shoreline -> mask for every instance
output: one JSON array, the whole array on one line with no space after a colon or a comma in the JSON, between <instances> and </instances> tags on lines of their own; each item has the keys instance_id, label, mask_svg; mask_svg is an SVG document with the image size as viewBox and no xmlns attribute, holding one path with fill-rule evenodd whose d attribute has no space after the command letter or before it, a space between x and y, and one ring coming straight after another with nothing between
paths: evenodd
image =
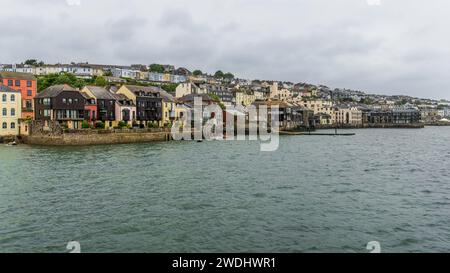
<instances>
[{"instance_id":1,"label":"shoreline","mask_svg":"<svg viewBox=\"0 0 450 273\"><path fill-rule=\"evenodd\" d=\"M105 145L124 144L172 141L171 131L167 129L126 129L124 130L80 130L64 131L58 134L44 133L33 134L26 136L15 137L18 143L34 146L88 146ZM322 133L319 131L328 130L335 130L336 128L331 126L322 126L310 131L280 131L280 135L287 136L319 136L328 135L349 136L356 135L353 133ZM365 127L347 126L337 128L337 130L372 129L422 129L429 126L422 124L411 126L385 126Z\"/></svg>"}]
</instances>

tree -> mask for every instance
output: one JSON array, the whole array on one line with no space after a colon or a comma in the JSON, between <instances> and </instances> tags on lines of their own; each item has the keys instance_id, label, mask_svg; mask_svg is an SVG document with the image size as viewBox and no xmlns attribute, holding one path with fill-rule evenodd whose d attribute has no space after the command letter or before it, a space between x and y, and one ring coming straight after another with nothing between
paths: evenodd
<instances>
[{"instance_id":1,"label":"tree","mask_svg":"<svg viewBox=\"0 0 450 273\"><path fill-rule=\"evenodd\" d=\"M29 59L24 62L25 65L36 66L34 67L39 66L43 66L44 64L44 62L43 61L39 61L39 62L35 59Z\"/></svg>"},{"instance_id":2,"label":"tree","mask_svg":"<svg viewBox=\"0 0 450 273\"><path fill-rule=\"evenodd\" d=\"M149 67L150 72L163 73L165 72L164 66L159 64L151 64Z\"/></svg>"},{"instance_id":3,"label":"tree","mask_svg":"<svg viewBox=\"0 0 450 273\"><path fill-rule=\"evenodd\" d=\"M200 70L195 70L194 72L193 70L193 75L196 76L204 75L202 74L204 73Z\"/></svg>"},{"instance_id":4,"label":"tree","mask_svg":"<svg viewBox=\"0 0 450 273\"><path fill-rule=\"evenodd\" d=\"M108 70L109 71L105 71L103 74L103 76L108 77L112 77L113 76L112 72Z\"/></svg>"},{"instance_id":5,"label":"tree","mask_svg":"<svg viewBox=\"0 0 450 273\"><path fill-rule=\"evenodd\" d=\"M220 69L219 71L217 71L214 75L215 78L220 79L224 78L224 74L225 75Z\"/></svg>"},{"instance_id":6,"label":"tree","mask_svg":"<svg viewBox=\"0 0 450 273\"><path fill-rule=\"evenodd\" d=\"M225 105L222 102L219 96L218 96L214 94L208 94L209 97L220 106L223 111L225 109Z\"/></svg>"},{"instance_id":7,"label":"tree","mask_svg":"<svg viewBox=\"0 0 450 273\"><path fill-rule=\"evenodd\" d=\"M228 80L232 80L236 77L231 73L228 73L224 74L223 78L227 79Z\"/></svg>"},{"instance_id":8,"label":"tree","mask_svg":"<svg viewBox=\"0 0 450 273\"><path fill-rule=\"evenodd\" d=\"M29 59L25 61L24 64L27 65L33 66L37 66L38 63L36 59Z\"/></svg>"},{"instance_id":9,"label":"tree","mask_svg":"<svg viewBox=\"0 0 450 273\"><path fill-rule=\"evenodd\" d=\"M62 74L51 74L39 77L38 80L38 92L40 92L45 89L53 85L63 84L67 84L73 87L77 88L81 88L87 85L87 83L85 80L78 78L74 75L69 73L64 73Z\"/></svg>"},{"instance_id":10,"label":"tree","mask_svg":"<svg viewBox=\"0 0 450 273\"><path fill-rule=\"evenodd\" d=\"M105 78L101 76L98 77L97 76L94 82L94 85L97 86L104 87L108 84Z\"/></svg>"}]
</instances>

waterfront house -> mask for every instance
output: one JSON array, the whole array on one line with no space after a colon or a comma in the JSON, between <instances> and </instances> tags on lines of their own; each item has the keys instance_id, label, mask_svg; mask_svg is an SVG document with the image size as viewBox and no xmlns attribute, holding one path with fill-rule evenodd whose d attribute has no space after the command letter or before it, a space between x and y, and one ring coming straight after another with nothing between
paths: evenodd
<instances>
[{"instance_id":1,"label":"waterfront house","mask_svg":"<svg viewBox=\"0 0 450 273\"><path fill-rule=\"evenodd\" d=\"M130 126L134 126L132 125L136 123L136 115L137 109L135 104L133 100L122 94L117 94L117 93L113 95L116 99L116 110L115 112L116 120L124 122Z\"/></svg>"},{"instance_id":2,"label":"waterfront house","mask_svg":"<svg viewBox=\"0 0 450 273\"><path fill-rule=\"evenodd\" d=\"M371 125L403 125L407 124L414 125L421 123L421 113L416 109L411 108L409 109L396 108L394 109L385 110L381 109L370 109L363 111L363 123Z\"/></svg>"},{"instance_id":3,"label":"waterfront house","mask_svg":"<svg viewBox=\"0 0 450 273\"><path fill-rule=\"evenodd\" d=\"M205 108L209 106L218 106L217 102L214 101L211 97L206 94L190 94L178 99L177 100L178 105L181 105L188 106L184 109L190 109L191 111L191 120L194 121L195 111L201 109L195 109L195 100L200 98L202 103L201 107L202 107L201 111L202 111L201 115L203 120L201 121L204 121L208 119L213 115L215 116L222 115L222 111L219 113L211 113L211 115L210 114L205 111Z\"/></svg>"},{"instance_id":4,"label":"waterfront house","mask_svg":"<svg viewBox=\"0 0 450 273\"><path fill-rule=\"evenodd\" d=\"M21 92L21 98L19 101L21 104L21 118L26 119L30 119L34 118L34 109L33 100L36 95L37 91L37 80L33 75L28 73L12 72L0 72L0 82L12 89Z\"/></svg>"},{"instance_id":5,"label":"waterfront house","mask_svg":"<svg viewBox=\"0 0 450 273\"><path fill-rule=\"evenodd\" d=\"M131 99L136 106L137 113L136 118L137 122L142 126L146 126L149 122L161 124L162 120L162 102L161 91L162 91L159 87L147 86L123 85L115 94L122 94Z\"/></svg>"},{"instance_id":6,"label":"waterfront house","mask_svg":"<svg viewBox=\"0 0 450 273\"><path fill-rule=\"evenodd\" d=\"M267 118L263 117L259 122L267 122L270 127L273 122L277 121L279 125L280 130L291 130L303 128L309 128L313 125L314 119L314 115L312 110L310 110L303 106L298 104L285 102L278 100L264 100L266 101L257 100L253 104L256 108L258 113L259 113L261 106L266 106L268 113ZM278 120L273 120L272 113L274 111L274 107L278 107L278 111L274 112L278 115Z\"/></svg>"},{"instance_id":7,"label":"waterfront house","mask_svg":"<svg viewBox=\"0 0 450 273\"><path fill-rule=\"evenodd\" d=\"M19 133L19 120L21 117L21 92L13 89L1 83L0 84L0 136L17 136Z\"/></svg>"},{"instance_id":8,"label":"waterfront house","mask_svg":"<svg viewBox=\"0 0 450 273\"><path fill-rule=\"evenodd\" d=\"M93 86L86 86L80 91L83 93L96 100L97 109L97 113L96 120L104 122L106 128L112 128L116 126L118 122L116 119L116 97L110 92L103 87Z\"/></svg>"},{"instance_id":9,"label":"waterfront house","mask_svg":"<svg viewBox=\"0 0 450 273\"><path fill-rule=\"evenodd\" d=\"M82 93L86 100L85 107L85 120L88 121L90 126L94 126L97 119L97 111L98 113L97 107L97 103L95 98L85 93Z\"/></svg>"},{"instance_id":10,"label":"waterfront house","mask_svg":"<svg viewBox=\"0 0 450 273\"><path fill-rule=\"evenodd\" d=\"M80 129L83 121L85 118L85 109L86 99L80 91L66 84L62 85L58 85L52 86L44 90L37 95L34 100L35 102L35 119L44 122L44 126L48 126L49 121L56 121L63 127L71 129Z\"/></svg>"},{"instance_id":11,"label":"waterfront house","mask_svg":"<svg viewBox=\"0 0 450 273\"><path fill-rule=\"evenodd\" d=\"M176 106L175 99L172 95L167 92L161 89L160 94L163 100L162 101L162 125L165 126L172 124L175 119L176 115L175 114L175 110Z\"/></svg>"},{"instance_id":12,"label":"waterfront house","mask_svg":"<svg viewBox=\"0 0 450 273\"><path fill-rule=\"evenodd\" d=\"M341 125L345 125L360 126L363 124L363 120L362 111L356 107L355 106L339 105L334 107L333 119L333 123Z\"/></svg>"}]
</instances>

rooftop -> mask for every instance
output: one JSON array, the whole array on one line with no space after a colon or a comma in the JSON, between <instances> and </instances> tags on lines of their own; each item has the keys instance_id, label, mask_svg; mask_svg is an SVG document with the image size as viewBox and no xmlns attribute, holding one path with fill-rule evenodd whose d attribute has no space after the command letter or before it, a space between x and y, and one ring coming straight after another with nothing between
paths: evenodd
<instances>
[{"instance_id":1,"label":"rooftop","mask_svg":"<svg viewBox=\"0 0 450 273\"><path fill-rule=\"evenodd\" d=\"M64 85L56 85L49 87L41 92L35 97L38 98L50 98L55 97L62 93L63 92L69 91L72 92L78 92L80 91L66 84L62 84Z\"/></svg>"},{"instance_id":2,"label":"rooftop","mask_svg":"<svg viewBox=\"0 0 450 273\"><path fill-rule=\"evenodd\" d=\"M29 80L36 80L35 76L34 75L29 73L11 72L0 72L0 79L10 79Z\"/></svg>"}]
</instances>

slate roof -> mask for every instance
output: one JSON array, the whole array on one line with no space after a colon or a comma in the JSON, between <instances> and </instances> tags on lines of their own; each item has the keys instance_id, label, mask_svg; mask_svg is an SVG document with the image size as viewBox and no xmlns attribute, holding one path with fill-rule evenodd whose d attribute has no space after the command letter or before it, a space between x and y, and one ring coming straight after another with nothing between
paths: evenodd
<instances>
[{"instance_id":1,"label":"slate roof","mask_svg":"<svg viewBox=\"0 0 450 273\"><path fill-rule=\"evenodd\" d=\"M67 91L74 92L78 92L80 91L66 84L62 84L64 85L56 85L49 87L41 92L35 97L38 98L50 98L58 96L61 93Z\"/></svg>"},{"instance_id":2,"label":"slate roof","mask_svg":"<svg viewBox=\"0 0 450 273\"><path fill-rule=\"evenodd\" d=\"M140 92L149 93L159 93L163 90L161 88L152 86L143 86L129 85L125 85L125 87L129 89L131 92L135 93L135 94Z\"/></svg>"},{"instance_id":3,"label":"slate roof","mask_svg":"<svg viewBox=\"0 0 450 273\"><path fill-rule=\"evenodd\" d=\"M113 94L104 88L103 87L93 86L86 86L87 89L93 94L96 99L105 100L114 100L116 99Z\"/></svg>"},{"instance_id":4,"label":"slate roof","mask_svg":"<svg viewBox=\"0 0 450 273\"><path fill-rule=\"evenodd\" d=\"M9 87L0 83L0 92L18 93L20 93L20 91L15 91L17 90L12 89Z\"/></svg>"},{"instance_id":5,"label":"slate roof","mask_svg":"<svg viewBox=\"0 0 450 273\"><path fill-rule=\"evenodd\" d=\"M0 79L9 79L28 80L36 80L35 76L34 75L29 73L11 72L0 72Z\"/></svg>"}]
</instances>

